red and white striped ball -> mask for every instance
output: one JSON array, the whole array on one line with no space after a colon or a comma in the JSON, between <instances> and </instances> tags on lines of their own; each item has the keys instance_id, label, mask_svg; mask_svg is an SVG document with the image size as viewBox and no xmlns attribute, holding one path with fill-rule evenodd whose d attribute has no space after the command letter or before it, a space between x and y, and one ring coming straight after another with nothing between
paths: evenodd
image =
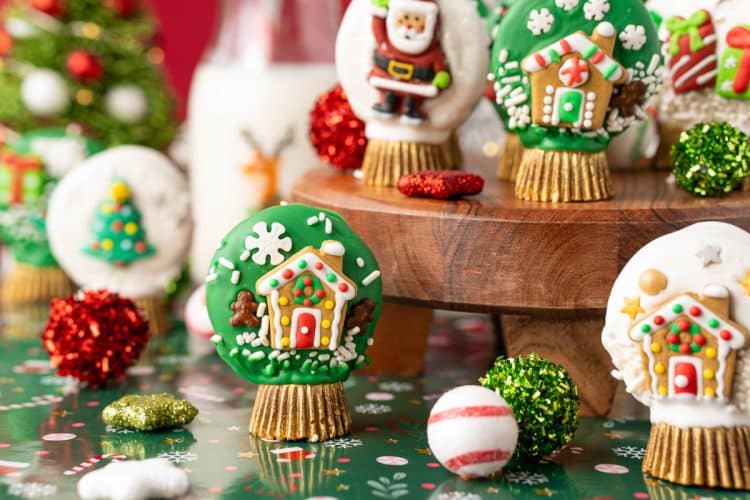
<instances>
[{"instance_id":1,"label":"red and white striped ball","mask_svg":"<svg viewBox=\"0 0 750 500\"><path fill-rule=\"evenodd\" d=\"M427 426L428 441L432 453L445 468L465 479L487 477L501 470L511 458L515 450L518 438L518 427L512 410L501 396L490 390L480 386L461 386L446 393L438 399L430 414Z\"/></svg>"},{"instance_id":2,"label":"red and white striped ball","mask_svg":"<svg viewBox=\"0 0 750 500\"><path fill-rule=\"evenodd\" d=\"M206 340L210 339L214 334L214 330L209 317L207 310L205 298L205 285L202 285L191 295L186 304L185 309L185 322L188 332L196 336Z\"/></svg>"}]
</instances>

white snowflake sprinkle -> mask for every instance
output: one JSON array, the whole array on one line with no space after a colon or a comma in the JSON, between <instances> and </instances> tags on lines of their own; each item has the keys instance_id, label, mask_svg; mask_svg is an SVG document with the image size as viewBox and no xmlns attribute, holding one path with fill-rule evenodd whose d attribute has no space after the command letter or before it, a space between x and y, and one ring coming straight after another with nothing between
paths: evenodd
<instances>
[{"instance_id":1,"label":"white snowflake sprinkle","mask_svg":"<svg viewBox=\"0 0 750 500\"><path fill-rule=\"evenodd\" d=\"M355 406L354 410L358 413L362 414L377 415L386 414L392 412L392 408L388 405L382 404L366 403L368 404L362 404Z\"/></svg>"},{"instance_id":2,"label":"white snowflake sprinkle","mask_svg":"<svg viewBox=\"0 0 750 500\"><path fill-rule=\"evenodd\" d=\"M641 49L646 44L647 40L646 32L644 26L630 24L619 34L619 38L622 43L624 48L628 50L632 50L636 51Z\"/></svg>"},{"instance_id":3,"label":"white snowflake sprinkle","mask_svg":"<svg viewBox=\"0 0 750 500\"><path fill-rule=\"evenodd\" d=\"M402 392L408 392L413 390L414 386L412 383L395 381L389 382L383 382L378 385L378 388L382 391L399 393Z\"/></svg>"},{"instance_id":4,"label":"white snowflake sprinkle","mask_svg":"<svg viewBox=\"0 0 750 500\"><path fill-rule=\"evenodd\" d=\"M166 452L158 454L156 458L164 458L169 460L174 464L179 465L185 463L192 462L198 459L198 455L194 453L189 452L177 451L171 452Z\"/></svg>"},{"instance_id":5,"label":"white snowflake sprinkle","mask_svg":"<svg viewBox=\"0 0 750 500\"><path fill-rule=\"evenodd\" d=\"M328 448L344 449L362 447L363 443L360 439L352 438L339 438L324 442L324 446Z\"/></svg>"},{"instance_id":6,"label":"white snowflake sprinkle","mask_svg":"<svg viewBox=\"0 0 750 500\"><path fill-rule=\"evenodd\" d=\"M277 222L272 222L270 230L265 222L259 222L254 225L252 229L258 236L251 235L246 238L245 243L246 249L250 251L257 250L252 256L252 260L259 265L265 265L269 259L272 265L279 265L284 261L285 257L282 252L289 252L292 248L292 239L287 236L282 238L282 235L286 233L286 228L281 224Z\"/></svg>"},{"instance_id":7,"label":"white snowflake sprinkle","mask_svg":"<svg viewBox=\"0 0 750 500\"><path fill-rule=\"evenodd\" d=\"M613 453L618 456L622 457L635 459L640 460L644 458L646 450L641 447L631 446L625 445L627 446L622 446L612 449Z\"/></svg>"},{"instance_id":8,"label":"white snowflake sprinkle","mask_svg":"<svg viewBox=\"0 0 750 500\"><path fill-rule=\"evenodd\" d=\"M58 489L56 485L44 483L29 482L27 483L18 483L9 485L7 492L9 496L18 497L29 499L46 497L51 496L56 494Z\"/></svg>"},{"instance_id":9,"label":"white snowflake sprinkle","mask_svg":"<svg viewBox=\"0 0 750 500\"><path fill-rule=\"evenodd\" d=\"M579 0L555 0L555 4L557 7L562 9L566 11L570 11L577 7L579 4Z\"/></svg>"},{"instance_id":10,"label":"white snowflake sprinkle","mask_svg":"<svg viewBox=\"0 0 750 500\"><path fill-rule=\"evenodd\" d=\"M505 478L509 483L527 485L531 486L544 484L549 482L548 478L544 474L525 471L517 471L513 472L505 472Z\"/></svg>"},{"instance_id":11,"label":"white snowflake sprinkle","mask_svg":"<svg viewBox=\"0 0 750 500\"><path fill-rule=\"evenodd\" d=\"M108 433L119 434L131 434L136 432L134 431L129 429L117 427L109 425L106 426L106 432Z\"/></svg>"},{"instance_id":12,"label":"white snowflake sprinkle","mask_svg":"<svg viewBox=\"0 0 750 500\"><path fill-rule=\"evenodd\" d=\"M724 64L724 68L729 69L733 69L737 67L737 58L733 56L730 56L725 59Z\"/></svg>"},{"instance_id":13,"label":"white snowflake sprinkle","mask_svg":"<svg viewBox=\"0 0 750 500\"><path fill-rule=\"evenodd\" d=\"M610 10L610 5L609 0L588 0L584 5L584 14L587 20L591 20L602 21Z\"/></svg>"},{"instance_id":14,"label":"white snowflake sprinkle","mask_svg":"<svg viewBox=\"0 0 750 500\"><path fill-rule=\"evenodd\" d=\"M437 500L482 500L482 497L479 495L474 493L461 491L453 491L449 492L445 492L441 493L437 496Z\"/></svg>"},{"instance_id":15,"label":"white snowflake sprinkle","mask_svg":"<svg viewBox=\"0 0 750 500\"><path fill-rule=\"evenodd\" d=\"M527 27L534 35L538 36L550 31L554 22L554 17L548 9L544 8L538 10L535 9L530 12L529 19L527 23Z\"/></svg>"}]
</instances>

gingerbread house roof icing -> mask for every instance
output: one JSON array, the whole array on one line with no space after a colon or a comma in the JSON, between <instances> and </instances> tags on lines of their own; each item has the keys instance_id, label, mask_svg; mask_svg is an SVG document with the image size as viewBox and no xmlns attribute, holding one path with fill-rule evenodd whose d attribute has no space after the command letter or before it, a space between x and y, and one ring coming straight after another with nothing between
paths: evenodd
<instances>
[{"instance_id":1,"label":"gingerbread house roof icing","mask_svg":"<svg viewBox=\"0 0 750 500\"><path fill-rule=\"evenodd\" d=\"M554 63L559 63L561 58L572 53L577 53L599 71L604 78L614 84L622 80L625 72L621 64L608 55L607 51L583 32L576 32L544 48L529 56L522 61L522 69L528 73L533 73L545 70ZM616 34L614 26L608 22L602 22L595 28L595 34L605 38L613 38Z\"/></svg>"}]
</instances>

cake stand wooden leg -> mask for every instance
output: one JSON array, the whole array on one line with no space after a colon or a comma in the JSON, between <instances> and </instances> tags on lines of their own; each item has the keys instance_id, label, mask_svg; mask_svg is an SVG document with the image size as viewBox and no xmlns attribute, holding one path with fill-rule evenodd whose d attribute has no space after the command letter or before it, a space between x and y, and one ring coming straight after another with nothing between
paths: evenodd
<instances>
[{"instance_id":1,"label":"cake stand wooden leg","mask_svg":"<svg viewBox=\"0 0 750 500\"><path fill-rule=\"evenodd\" d=\"M603 318L590 318L574 319L551 317L501 316L502 332L508 356L513 356L535 352L544 357L565 367L578 388L581 401L581 408L580 412L582 416L604 416L609 413L616 392L617 382L610 374L613 368L610 357L601 344L601 333L603 325Z\"/></svg>"},{"instance_id":2,"label":"cake stand wooden leg","mask_svg":"<svg viewBox=\"0 0 750 500\"><path fill-rule=\"evenodd\" d=\"M414 376L420 375L423 370L425 353L429 331L432 323L432 309L423 308L385 303L382 312L375 334L375 344L366 352L372 360L372 364L359 371L371 374Z\"/></svg>"}]
</instances>

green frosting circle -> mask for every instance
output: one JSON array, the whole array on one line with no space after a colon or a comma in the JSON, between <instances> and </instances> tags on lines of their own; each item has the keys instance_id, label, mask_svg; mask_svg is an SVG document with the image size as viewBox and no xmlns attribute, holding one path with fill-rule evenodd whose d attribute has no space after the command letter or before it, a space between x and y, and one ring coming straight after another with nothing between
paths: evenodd
<instances>
[{"instance_id":1,"label":"green frosting circle","mask_svg":"<svg viewBox=\"0 0 750 500\"><path fill-rule=\"evenodd\" d=\"M574 151L597 152L604 151L613 137L625 131L637 119L637 114L623 118L613 105L613 100L609 101L603 126L595 130L564 128L543 123L534 119L534 111L544 106L555 106L555 102L539 102L541 96L545 95L545 89L532 89L534 77L523 70L523 61L528 57L538 56L553 62L546 67L556 70L560 55L553 45L579 31L590 38L600 24L606 22L614 26L616 37L612 58L633 75L633 80L639 80L646 84L647 90L643 98L644 103L657 92L660 84L662 67L661 46L652 18L641 0L525 0L513 3L503 18L493 42L491 62L491 76L495 79L496 107L508 130L518 134L525 147L557 151ZM559 96L561 102L569 97L564 105L583 110L584 103L573 99L573 93ZM580 54L582 60L590 61L590 73L596 72L592 53ZM588 92L585 84L580 89ZM566 87L558 81L560 88Z\"/></svg>"},{"instance_id":2,"label":"green frosting circle","mask_svg":"<svg viewBox=\"0 0 750 500\"><path fill-rule=\"evenodd\" d=\"M351 370L369 361L364 352L371 343L382 306L382 288L379 267L372 253L341 216L333 212L302 205L287 205L267 209L252 216L238 225L224 238L211 263L206 283L206 306L216 334L212 339L220 356L240 375L256 384L327 384L346 380ZM294 292L300 278L309 277L313 280L307 295L316 296L318 282L326 294L317 301L298 305Z\"/></svg>"}]
</instances>

